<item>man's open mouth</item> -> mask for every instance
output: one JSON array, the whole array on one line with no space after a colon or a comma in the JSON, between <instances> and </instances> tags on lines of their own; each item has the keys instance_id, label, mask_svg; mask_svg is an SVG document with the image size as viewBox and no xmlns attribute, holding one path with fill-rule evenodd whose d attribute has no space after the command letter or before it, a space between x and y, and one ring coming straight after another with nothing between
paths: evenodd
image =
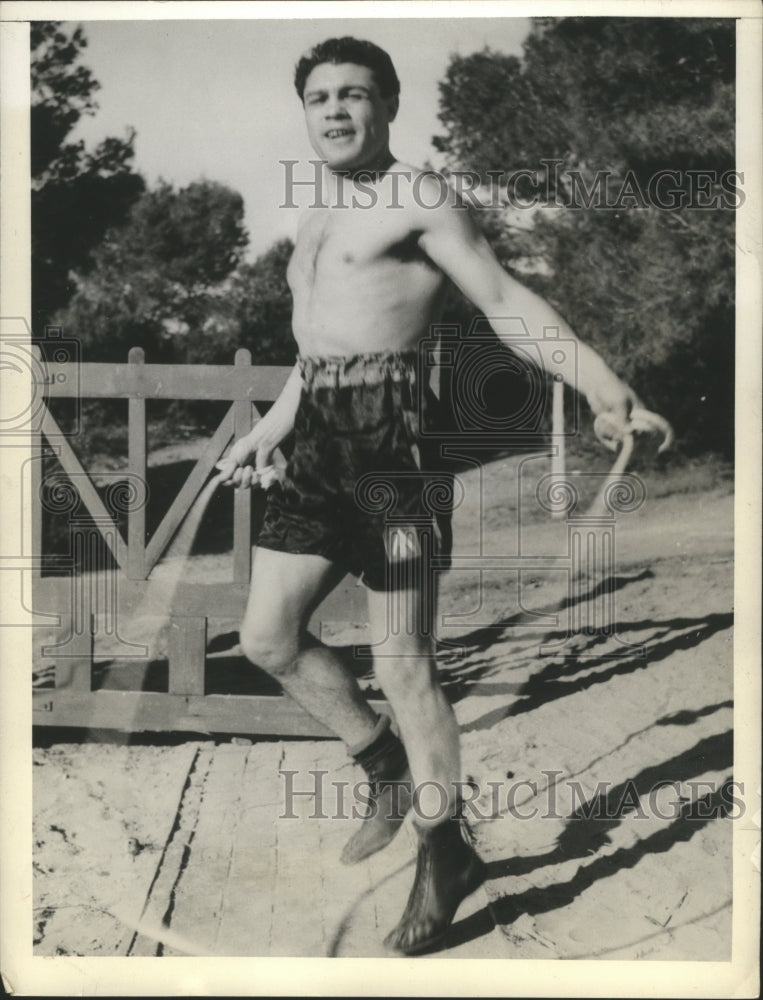
<instances>
[{"instance_id":1,"label":"man's open mouth","mask_svg":"<svg viewBox=\"0 0 763 1000\"><path fill-rule=\"evenodd\" d=\"M354 135L354 130L346 129L332 129L325 133L325 136L330 139L346 137Z\"/></svg>"}]
</instances>

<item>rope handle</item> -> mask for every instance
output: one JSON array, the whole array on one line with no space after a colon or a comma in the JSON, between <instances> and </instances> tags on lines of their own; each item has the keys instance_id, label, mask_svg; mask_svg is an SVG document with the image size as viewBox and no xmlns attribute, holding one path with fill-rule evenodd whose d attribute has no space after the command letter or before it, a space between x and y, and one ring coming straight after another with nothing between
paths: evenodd
<instances>
[{"instance_id":1,"label":"rope handle","mask_svg":"<svg viewBox=\"0 0 763 1000\"><path fill-rule=\"evenodd\" d=\"M663 435L663 440L658 449L658 453L662 453L670 447L674 440L674 432L668 421L660 415L641 407L636 407L631 411L628 423L624 427L611 412L603 412L597 415L594 421L594 431L598 439L610 450L616 450L620 444L630 434L642 432L653 433L658 432Z\"/></svg>"},{"instance_id":2,"label":"rope handle","mask_svg":"<svg viewBox=\"0 0 763 1000\"><path fill-rule=\"evenodd\" d=\"M635 434L644 432L649 433L660 432L664 437L658 449L659 454L670 448L674 440L674 432L668 421L660 415L641 407L632 409L628 423L624 426L609 412L600 413L594 420L594 431L598 439L610 450L620 449L614 462L596 497L587 512L589 516L597 516L606 513L605 495L612 484L625 470L631 458L635 443Z\"/></svg>"}]
</instances>

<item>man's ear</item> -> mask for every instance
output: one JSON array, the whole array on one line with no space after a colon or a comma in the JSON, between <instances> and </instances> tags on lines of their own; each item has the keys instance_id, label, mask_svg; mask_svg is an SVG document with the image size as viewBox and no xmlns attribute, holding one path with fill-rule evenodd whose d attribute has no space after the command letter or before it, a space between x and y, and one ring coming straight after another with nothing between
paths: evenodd
<instances>
[{"instance_id":1,"label":"man's ear","mask_svg":"<svg viewBox=\"0 0 763 1000\"><path fill-rule=\"evenodd\" d=\"M389 122L393 122L397 114L399 107L399 96L396 95L385 100L388 111L388 118Z\"/></svg>"}]
</instances>

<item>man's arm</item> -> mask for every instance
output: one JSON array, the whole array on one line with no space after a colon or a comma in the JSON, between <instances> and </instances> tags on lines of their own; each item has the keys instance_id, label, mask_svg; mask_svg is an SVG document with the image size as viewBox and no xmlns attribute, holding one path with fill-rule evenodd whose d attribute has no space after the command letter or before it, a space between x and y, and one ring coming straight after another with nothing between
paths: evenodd
<instances>
[{"instance_id":1,"label":"man's arm","mask_svg":"<svg viewBox=\"0 0 763 1000\"><path fill-rule=\"evenodd\" d=\"M627 423L631 409L642 406L636 395L609 367L594 349L577 338L569 325L549 303L516 280L501 267L486 240L465 208L456 204L455 196L450 194L446 203L439 209L418 208L423 231L418 242L424 251L480 310L489 320L499 338L510 348L514 344L521 347L515 336L516 324L507 320L512 317L521 317L534 340L543 340L543 327L558 327L561 338L574 340L577 347L577 367L566 381L585 396L594 414L609 413L623 428ZM439 185L422 196L432 204L441 181L431 177L431 185Z\"/></svg>"},{"instance_id":2,"label":"man's arm","mask_svg":"<svg viewBox=\"0 0 763 1000\"><path fill-rule=\"evenodd\" d=\"M271 464L272 453L278 445L293 429L301 392L302 384L299 368L295 365L279 395L266 415L256 423L251 432L236 441L227 455L216 466L221 472L221 483L246 488L256 484L258 473Z\"/></svg>"}]
</instances>

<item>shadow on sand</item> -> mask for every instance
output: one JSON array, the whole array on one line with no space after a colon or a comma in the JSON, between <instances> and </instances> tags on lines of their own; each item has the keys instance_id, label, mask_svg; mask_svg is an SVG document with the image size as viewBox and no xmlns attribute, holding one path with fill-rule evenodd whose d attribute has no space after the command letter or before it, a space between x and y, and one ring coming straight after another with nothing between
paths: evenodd
<instances>
[{"instance_id":1,"label":"shadow on sand","mask_svg":"<svg viewBox=\"0 0 763 1000\"><path fill-rule=\"evenodd\" d=\"M594 796L570 814L552 850L534 856L510 857L488 863L488 879L523 876L540 868L558 866L579 858L582 864L571 878L499 897L483 909L454 924L441 948L455 947L489 933L494 925L510 925L522 914L534 915L566 907L595 883L634 866L647 855L667 852L676 844L689 840L713 819L727 816L734 806L734 790L730 780L733 761L733 732L729 730L700 739L695 745ZM488 731L502 720L530 712L546 704L625 674L656 666L678 651L697 648L712 636L733 626L732 613L712 613L702 616L616 622L617 635L646 633L644 653L613 657L603 648L612 631L577 636L576 657L552 658L544 665L537 659L537 638L530 649L524 639L517 641L522 668L537 662L539 669L523 682L499 681L485 684L484 678L506 670L505 659L469 659L512 640L512 627L523 624L527 616L519 614L461 638L470 654L465 662L445 664L441 672L450 701L455 702L469 694L510 695L508 704L483 715L461 728L463 732ZM663 783L685 782L711 772L726 773L720 787L693 802L679 799L663 826L629 846L605 854L599 852L612 842L610 834L628 815L641 811L640 798ZM662 716L644 728L692 725L700 719L733 706L731 699ZM615 577L602 582L579 600L588 600L607 589L620 589L635 578ZM543 634L544 644L565 638L564 631ZM567 600L556 606L560 610L571 605ZM647 571L637 579L652 575Z\"/></svg>"},{"instance_id":2,"label":"shadow on sand","mask_svg":"<svg viewBox=\"0 0 763 1000\"><path fill-rule=\"evenodd\" d=\"M453 925L443 947L453 947L484 935L488 916L492 917L491 924L510 925L523 914L535 915L566 907L598 881L615 875L622 870L633 868L647 855L667 852L678 843L688 841L713 820L728 815L733 805L733 792L731 778L727 776L720 788L691 803L684 803L677 816L671 823L628 847L620 848L610 854L599 856L585 866L581 865L572 878L542 887L533 887L516 894L502 896L468 918ZM556 863L584 855L578 852L586 840L576 833L572 837L576 843L575 853L569 856L558 844L552 853L556 861L546 862L544 854L542 864ZM589 827L586 856L598 849L602 842L597 831L592 837ZM510 864L508 860L494 863L498 867ZM495 868L491 867L491 876L495 878ZM578 823L573 816L568 823ZM520 859L531 862L535 859Z\"/></svg>"}]
</instances>

